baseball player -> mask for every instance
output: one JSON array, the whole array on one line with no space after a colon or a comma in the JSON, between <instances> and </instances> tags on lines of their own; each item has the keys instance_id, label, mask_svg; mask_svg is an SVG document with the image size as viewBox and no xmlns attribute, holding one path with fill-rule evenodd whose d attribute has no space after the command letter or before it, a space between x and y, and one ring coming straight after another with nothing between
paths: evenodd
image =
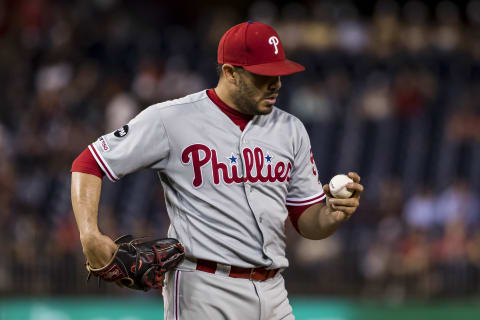
<instances>
[{"instance_id":1,"label":"baseball player","mask_svg":"<svg viewBox=\"0 0 480 320\"><path fill-rule=\"evenodd\" d=\"M185 248L185 259L175 270L168 272L163 289L166 319L294 319L281 272L290 264L285 256L285 223L288 217L300 235L310 239L321 239L329 236L356 211L363 188L357 173L347 174L355 181L347 186L355 193L350 199L336 199L331 197L328 186L320 184L307 132L299 119L275 107L281 84L280 77L302 71L304 67L286 58L280 38L273 28L264 24L250 21L232 27L222 36L218 47L219 79L217 87L148 107L120 129L102 136L85 150L72 164L72 202L85 256L91 267L101 267L108 262L117 247L111 238L100 233L97 225L98 207L103 174L113 182L141 168L150 168L156 171L164 189L170 225L168 236L179 240Z\"/></svg>"}]
</instances>

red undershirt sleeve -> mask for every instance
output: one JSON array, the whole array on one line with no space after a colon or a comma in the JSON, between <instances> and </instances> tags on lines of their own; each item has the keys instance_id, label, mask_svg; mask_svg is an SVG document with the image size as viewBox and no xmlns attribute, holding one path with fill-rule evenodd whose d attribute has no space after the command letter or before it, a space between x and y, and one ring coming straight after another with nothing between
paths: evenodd
<instances>
[{"instance_id":1,"label":"red undershirt sleeve","mask_svg":"<svg viewBox=\"0 0 480 320\"><path fill-rule=\"evenodd\" d=\"M73 162L70 172L80 172L97 176L101 179L105 175L93 157L90 151L86 148Z\"/></svg>"},{"instance_id":2,"label":"red undershirt sleeve","mask_svg":"<svg viewBox=\"0 0 480 320\"><path fill-rule=\"evenodd\" d=\"M318 202L306 205L300 206L291 206L287 205L286 207L287 207L289 217L292 224L299 234L300 234L299 228L298 225L298 221L299 219L306 209L315 204L321 202L325 203L325 198L322 198L324 199Z\"/></svg>"}]
</instances>

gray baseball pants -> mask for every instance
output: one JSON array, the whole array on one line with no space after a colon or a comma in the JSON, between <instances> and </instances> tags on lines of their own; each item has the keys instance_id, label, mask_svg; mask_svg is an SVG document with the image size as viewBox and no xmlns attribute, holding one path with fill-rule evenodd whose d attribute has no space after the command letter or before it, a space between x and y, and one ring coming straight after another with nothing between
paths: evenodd
<instances>
[{"instance_id":1,"label":"gray baseball pants","mask_svg":"<svg viewBox=\"0 0 480 320\"><path fill-rule=\"evenodd\" d=\"M281 320L288 320L295 319L292 313L292 308L288 300L283 277L279 271L274 277L263 281L252 281L248 279L231 278L226 274L218 271L214 274L193 269L180 268L167 273L163 290L164 306L164 320L171 320Z\"/></svg>"}]
</instances>

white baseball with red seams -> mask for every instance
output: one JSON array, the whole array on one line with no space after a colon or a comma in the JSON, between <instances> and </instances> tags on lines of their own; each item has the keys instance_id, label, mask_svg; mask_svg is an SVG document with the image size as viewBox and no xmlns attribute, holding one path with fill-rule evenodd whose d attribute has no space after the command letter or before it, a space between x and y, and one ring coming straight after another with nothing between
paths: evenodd
<instances>
[{"instance_id":1,"label":"white baseball with red seams","mask_svg":"<svg viewBox=\"0 0 480 320\"><path fill-rule=\"evenodd\" d=\"M340 198L344 199L349 198L352 196L353 192L349 190L346 186L348 183L352 183L353 181L351 178L344 174L338 174L333 177L330 181L329 186L330 192L334 198Z\"/></svg>"}]
</instances>

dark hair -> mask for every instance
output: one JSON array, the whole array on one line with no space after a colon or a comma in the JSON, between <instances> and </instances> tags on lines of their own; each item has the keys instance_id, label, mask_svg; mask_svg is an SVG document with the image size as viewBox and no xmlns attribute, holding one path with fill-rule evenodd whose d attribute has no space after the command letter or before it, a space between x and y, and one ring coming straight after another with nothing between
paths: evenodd
<instances>
[{"instance_id":1,"label":"dark hair","mask_svg":"<svg viewBox=\"0 0 480 320\"><path fill-rule=\"evenodd\" d=\"M217 63L216 68L217 76L220 78L222 74L222 68L223 64Z\"/></svg>"}]
</instances>

